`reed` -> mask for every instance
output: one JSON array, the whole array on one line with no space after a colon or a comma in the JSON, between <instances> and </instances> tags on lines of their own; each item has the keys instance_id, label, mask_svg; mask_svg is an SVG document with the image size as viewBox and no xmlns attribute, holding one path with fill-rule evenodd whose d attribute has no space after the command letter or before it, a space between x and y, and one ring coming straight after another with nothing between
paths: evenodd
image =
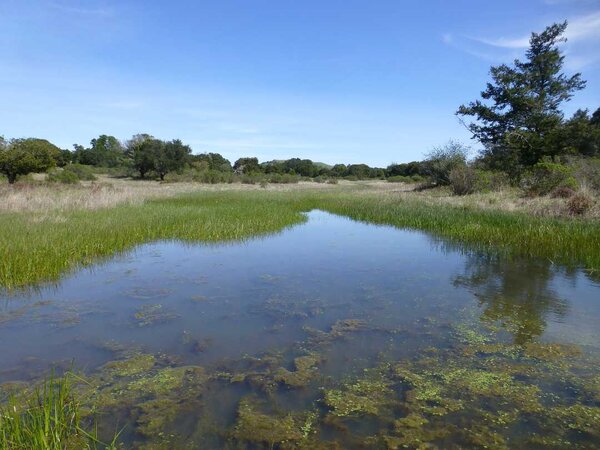
<instances>
[{"instance_id":1,"label":"reed","mask_svg":"<svg viewBox=\"0 0 600 450\"><path fill-rule=\"evenodd\" d=\"M87 421L91 425L87 431L82 425L83 421L82 407L73 392L72 377L68 374L63 377L57 378L53 374L29 393L14 394L9 397L6 403L0 405L0 450L47 450L90 449L116 449L117 434L111 443L105 444L98 439L96 430L88 416Z\"/></svg>"},{"instance_id":2,"label":"reed","mask_svg":"<svg viewBox=\"0 0 600 450\"><path fill-rule=\"evenodd\" d=\"M13 289L57 279L74 268L86 266L146 242L169 239L205 242L240 240L276 232L304 221L303 211L320 209L367 222L425 231L466 248L533 257L547 258L557 263L582 267L596 273L600 270L600 220L535 216L519 211L506 211L467 205L437 202L413 193L382 192L364 187L335 187L327 189L245 190L213 190L179 194L173 197L148 199L140 202L128 202L100 209L85 209L61 210L53 213L15 212L0 214L0 287Z\"/></svg>"}]
</instances>

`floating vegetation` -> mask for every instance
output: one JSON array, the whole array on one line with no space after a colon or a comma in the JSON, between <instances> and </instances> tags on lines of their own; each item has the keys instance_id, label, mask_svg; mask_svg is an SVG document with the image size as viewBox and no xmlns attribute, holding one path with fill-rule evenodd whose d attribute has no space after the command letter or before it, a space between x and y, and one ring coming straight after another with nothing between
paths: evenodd
<instances>
[{"instance_id":1,"label":"floating vegetation","mask_svg":"<svg viewBox=\"0 0 600 450\"><path fill-rule=\"evenodd\" d=\"M331 414L340 417L358 416L368 414L378 416L382 414L396 403L394 390L392 389L393 381L382 374L380 370L368 370L365 376L354 381L342 384L341 389L326 390L324 393L324 402L330 410Z\"/></svg>"},{"instance_id":2,"label":"floating vegetation","mask_svg":"<svg viewBox=\"0 0 600 450\"><path fill-rule=\"evenodd\" d=\"M306 326L302 329L309 335L309 342L313 345L317 345L317 346L329 343L337 339L346 337L350 334L355 332L368 330L368 327L365 321L354 319L337 320L331 327L329 333Z\"/></svg>"},{"instance_id":3,"label":"floating vegetation","mask_svg":"<svg viewBox=\"0 0 600 450\"><path fill-rule=\"evenodd\" d=\"M323 302L317 299L284 299L276 297L267 300L257 305L253 305L251 312L262 315L265 315L277 322L293 319L306 319L317 316L322 314L324 309Z\"/></svg>"},{"instance_id":4,"label":"floating vegetation","mask_svg":"<svg viewBox=\"0 0 600 450\"><path fill-rule=\"evenodd\" d=\"M144 305L134 314L134 318L138 326L143 327L167 322L178 318L179 316L175 313L169 310L160 304L155 304L151 305Z\"/></svg>"},{"instance_id":5,"label":"floating vegetation","mask_svg":"<svg viewBox=\"0 0 600 450\"><path fill-rule=\"evenodd\" d=\"M129 289L124 292L124 295L130 298L142 300L149 300L151 299L168 297L172 292L172 290L163 288L136 288L132 289Z\"/></svg>"},{"instance_id":6,"label":"floating vegetation","mask_svg":"<svg viewBox=\"0 0 600 450\"><path fill-rule=\"evenodd\" d=\"M275 416L259 413L255 398L251 397L246 397L240 403L238 409L238 418L232 436L239 441L262 443L267 444L269 448L273 448L275 444L281 444L293 442L303 439L304 435L302 428L302 423L296 419L290 414L279 416Z\"/></svg>"},{"instance_id":7,"label":"floating vegetation","mask_svg":"<svg viewBox=\"0 0 600 450\"><path fill-rule=\"evenodd\" d=\"M295 358L294 361L295 371L290 371L284 368L279 368L275 374L275 380L283 383L291 387L303 387L309 384L312 380L318 376L318 370L316 366L321 362L322 358L319 354L313 354Z\"/></svg>"}]
</instances>

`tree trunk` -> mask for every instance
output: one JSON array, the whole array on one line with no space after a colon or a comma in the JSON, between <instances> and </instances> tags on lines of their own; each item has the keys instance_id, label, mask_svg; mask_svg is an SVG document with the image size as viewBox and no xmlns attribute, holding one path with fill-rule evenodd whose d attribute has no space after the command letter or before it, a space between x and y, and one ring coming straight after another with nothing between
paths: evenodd
<instances>
[{"instance_id":1,"label":"tree trunk","mask_svg":"<svg viewBox=\"0 0 600 450\"><path fill-rule=\"evenodd\" d=\"M8 173L7 176L9 184L14 184L16 180L17 176L17 174Z\"/></svg>"}]
</instances>

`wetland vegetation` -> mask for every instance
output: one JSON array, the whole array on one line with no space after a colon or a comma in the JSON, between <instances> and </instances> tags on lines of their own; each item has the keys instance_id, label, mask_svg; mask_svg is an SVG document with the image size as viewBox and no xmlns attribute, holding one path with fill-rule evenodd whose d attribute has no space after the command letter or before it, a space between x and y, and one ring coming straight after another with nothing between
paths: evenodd
<instances>
[{"instance_id":1,"label":"wetland vegetation","mask_svg":"<svg viewBox=\"0 0 600 450\"><path fill-rule=\"evenodd\" d=\"M0 449L134 448L139 449L231 448L326 449L598 448L600 441L600 302L600 163L600 112L578 111L566 121L558 107L586 84L579 75L562 75L563 56L557 47L567 26L564 22L532 35L526 61L491 68L492 82L479 100L460 107L458 115L476 120L467 126L484 148L473 160L464 145L452 141L431 151L423 161L393 164L384 169L361 164L325 164L297 158L260 163L256 157L242 157L232 164L218 153L191 154L191 148L178 139L164 141L142 133L123 143L105 134L69 152L41 139L0 139L0 170L7 178L0 185L0 342L8 342L0 357Z\"/></svg>"}]
</instances>

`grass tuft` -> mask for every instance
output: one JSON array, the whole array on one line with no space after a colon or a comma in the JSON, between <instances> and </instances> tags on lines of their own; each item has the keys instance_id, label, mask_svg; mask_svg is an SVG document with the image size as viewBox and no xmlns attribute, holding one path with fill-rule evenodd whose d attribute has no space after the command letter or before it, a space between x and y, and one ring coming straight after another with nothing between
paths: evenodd
<instances>
[{"instance_id":1,"label":"grass tuft","mask_svg":"<svg viewBox=\"0 0 600 450\"><path fill-rule=\"evenodd\" d=\"M87 431L82 426L82 407L73 392L71 376L67 375L58 379L52 375L28 394L11 395L5 404L0 404L0 450L32 450L107 449L116 449L116 436L111 444L103 444L98 440L95 430Z\"/></svg>"}]
</instances>

